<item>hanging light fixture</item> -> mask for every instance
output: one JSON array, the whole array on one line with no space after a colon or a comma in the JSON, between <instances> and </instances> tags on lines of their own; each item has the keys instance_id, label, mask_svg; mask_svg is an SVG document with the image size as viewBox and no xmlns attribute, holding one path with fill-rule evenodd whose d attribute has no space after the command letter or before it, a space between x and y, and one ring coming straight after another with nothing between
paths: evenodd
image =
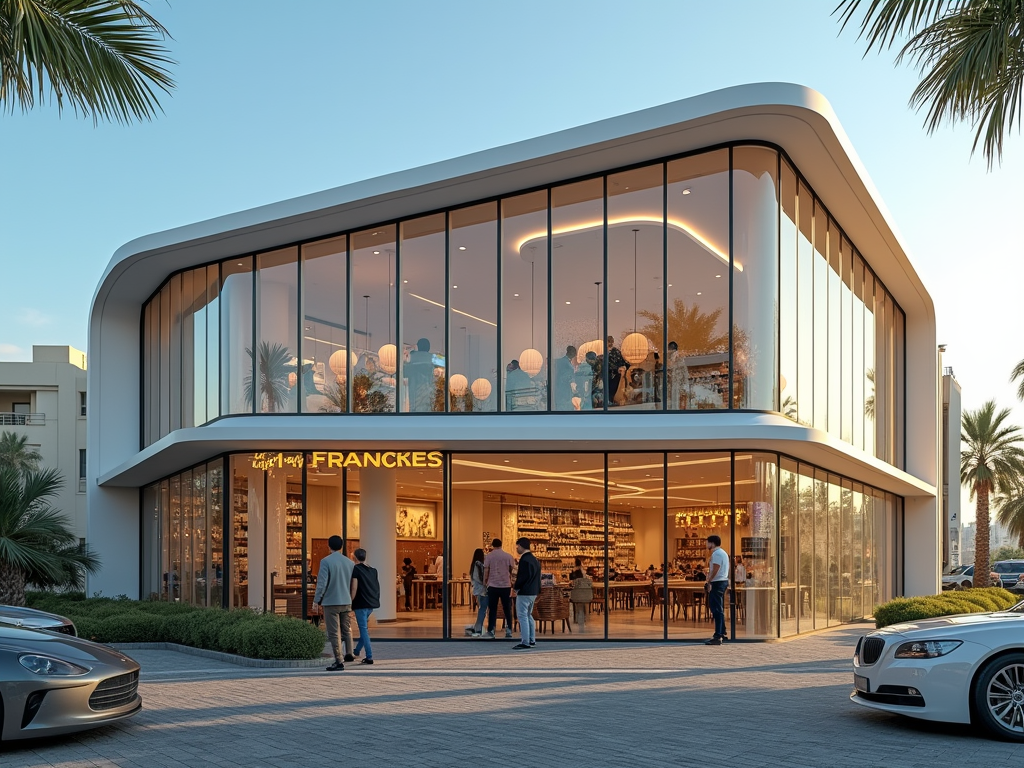
<instances>
[{"instance_id":1,"label":"hanging light fixture","mask_svg":"<svg viewBox=\"0 0 1024 768\"><path fill-rule=\"evenodd\" d=\"M346 366L350 362L353 367L358 359L355 353L347 351L343 349L338 349L330 356L328 364L330 368L339 380L344 380L347 374L347 370Z\"/></svg>"},{"instance_id":2,"label":"hanging light fixture","mask_svg":"<svg viewBox=\"0 0 1024 768\"><path fill-rule=\"evenodd\" d=\"M537 375L543 366L543 357L539 351L533 348L534 338L534 291L535 247L532 246L528 249L531 266L531 347L523 351L520 355L519 362L520 368L528 374L531 378Z\"/></svg>"},{"instance_id":3,"label":"hanging light fixture","mask_svg":"<svg viewBox=\"0 0 1024 768\"><path fill-rule=\"evenodd\" d=\"M484 378L478 378L472 383L471 390L473 395L477 400L484 401L489 397L492 388L490 382Z\"/></svg>"},{"instance_id":4,"label":"hanging light fixture","mask_svg":"<svg viewBox=\"0 0 1024 768\"><path fill-rule=\"evenodd\" d=\"M578 347L577 354L577 365L585 362L587 353L592 351L598 356L604 355L604 342L600 339L592 341L588 341Z\"/></svg>"},{"instance_id":5,"label":"hanging light fixture","mask_svg":"<svg viewBox=\"0 0 1024 768\"><path fill-rule=\"evenodd\" d=\"M396 345L389 343L384 345L378 350L378 354L380 365L383 371L389 374L394 374L397 369L397 350ZM386 251L388 262L388 286L387 290L388 300L388 322L389 324L388 339L391 335L391 290L392 286L391 271L391 257L392 251L388 250Z\"/></svg>"},{"instance_id":6,"label":"hanging light fixture","mask_svg":"<svg viewBox=\"0 0 1024 768\"><path fill-rule=\"evenodd\" d=\"M646 336L636 331L636 321L637 313L636 309L637 283L637 236L640 229L634 228L634 282L634 330L623 339L621 350L622 354L626 361L633 365L643 362L650 353L650 344Z\"/></svg>"},{"instance_id":7,"label":"hanging light fixture","mask_svg":"<svg viewBox=\"0 0 1024 768\"><path fill-rule=\"evenodd\" d=\"M458 397L465 395L468 387L468 380L463 374L454 374L449 381L449 390L452 395Z\"/></svg>"}]
</instances>

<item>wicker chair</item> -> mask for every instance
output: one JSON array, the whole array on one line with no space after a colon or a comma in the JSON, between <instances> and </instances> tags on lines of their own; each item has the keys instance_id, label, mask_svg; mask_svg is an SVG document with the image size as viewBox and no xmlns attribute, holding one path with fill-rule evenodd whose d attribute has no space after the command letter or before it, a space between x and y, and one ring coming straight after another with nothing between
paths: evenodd
<instances>
[{"instance_id":1,"label":"wicker chair","mask_svg":"<svg viewBox=\"0 0 1024 768\"><path fill-rule=\"evenodd\" d=\"M561 587L553 586L542 587L534 607L534 617L538 624L538 631L543 633L546 622L551 624L551 632L555 633L555 621L561 621L563 634L567 629L572 632L570 619L571 613L571 606Z\"/></svg>"}]
</instances>

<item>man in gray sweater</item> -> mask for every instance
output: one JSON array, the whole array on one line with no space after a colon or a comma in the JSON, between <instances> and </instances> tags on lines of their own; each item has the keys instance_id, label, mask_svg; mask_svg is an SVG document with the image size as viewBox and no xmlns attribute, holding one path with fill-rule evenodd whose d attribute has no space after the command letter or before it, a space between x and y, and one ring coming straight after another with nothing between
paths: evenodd
<instances>
[{"instance_id":1,"label":"man in gray sweater","mask_svg":"<svg viewBox=\"0 0 1024 768\"><path fill-rule=\"evenodd\" d=\"M350 587L353 574L354 562L343 554L344 542L341 536L334 535L329 538L328 545L332 553L321 560L318 575L314 603L322 606L329 640L335 657L335 661L326 671L344 671L344 661L353 661L353 641L350 623L352 612L352 600ZM344 657L342 653L342 639L344 643Z\"/></svg>"}]
</instances>

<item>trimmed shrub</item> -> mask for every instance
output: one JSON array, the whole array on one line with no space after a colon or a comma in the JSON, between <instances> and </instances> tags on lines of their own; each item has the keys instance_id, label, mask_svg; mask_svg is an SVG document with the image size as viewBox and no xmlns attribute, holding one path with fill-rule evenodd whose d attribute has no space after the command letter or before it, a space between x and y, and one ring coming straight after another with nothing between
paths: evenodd
<instances>
[{"instance_id":1,"label":"trimmed shrub","mask_svg":"<svg viewBox=\"0 0 1024 768\"><path fill-rule=\"evenodd\" d=\"M933 596L906 598L898 598L878 606L873 613L878 628L900 623L961 614L987 612L1005 610L1018 602L1018 598L1006 590L999 588L980 588L976 589L952 591Z\"/></svg>"},{"instance_id":2,"label":"trimmed shrub","mask_svg":"<svg viewBox=\"0 0 1024 768\"><path fill-rule=\"evenodd\" d=\"M68 617L75 623L81 637L103 643L168 642L264 659L311 659L321 656L324 643L324 631L298 619L270 614L258 614L248 609L227 610L156 601L135 601L124 598L87 598L82 594L51 594L34 592L27 595L29 606Z\"/></svg>"}]
</instances>

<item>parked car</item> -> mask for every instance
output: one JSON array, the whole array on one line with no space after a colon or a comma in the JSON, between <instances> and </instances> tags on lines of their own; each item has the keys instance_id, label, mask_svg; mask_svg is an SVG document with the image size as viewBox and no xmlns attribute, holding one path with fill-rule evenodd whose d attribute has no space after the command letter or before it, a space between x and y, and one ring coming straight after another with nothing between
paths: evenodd
<instances>
[{"instance_id":1,"label":"parked car","mask_svg":"<svg viewBox=\"0 0 1024 768\"><path fill-rule=\"evenodd\" d=\"M894 625L869 633L858 642L853 661L854 689L850 700L865 707L927 720L981 725L993 736L1024 743L1024 606L1023 602L1004 612L951 616Z\"/></svg>"},{"instance_id":2,"label":"parked car","mask_svg":"<svg viewBox=\"0 0 1024 768\"><path fill-rule=\"evenodd\" d=\"M968 589L973 587L974 578L974 564L959 566L955 568L948 574L942 576L942 583L941 587L943 590L956 589ZM990 583L994 586L1000 582L1000 576L994 571L990 571Z\"/></svg>"},{"instance_id":3,"label":"parked car","mask_svg":"<svg viewBox=\"0 0 1024 768\"><path fill-rule=\"evenodd\" d=\"M141 710L142 702L138 692L140 665L132 659L108 647L73 636L0 623L0 740L6 741L67 733L95 727L133 716Z\"/></svg>"},{"instance_id":4,"label":"parked car","mask_svg":"<svg viewBox=\"0 0 1024 768\"><path fill-rule=\"evenodd\" d=\"M0 605L0 623L4 623L27 628L53 631L77 637L77 629L71 620L59 615L29 608L4 605Z\"/></svg>"},{"instance_id":5,"label":"parked car","mask_svg":"<svg viewBox=\"0 0 1024 768\"><path fill-rule=\"evenodd\" d=\"M1016 559L999 561L992 564L993 571L999 575L1001 586L1008 588L1015 585L1024 571L1024 560Z\"/></svg>"}]
</instances>

